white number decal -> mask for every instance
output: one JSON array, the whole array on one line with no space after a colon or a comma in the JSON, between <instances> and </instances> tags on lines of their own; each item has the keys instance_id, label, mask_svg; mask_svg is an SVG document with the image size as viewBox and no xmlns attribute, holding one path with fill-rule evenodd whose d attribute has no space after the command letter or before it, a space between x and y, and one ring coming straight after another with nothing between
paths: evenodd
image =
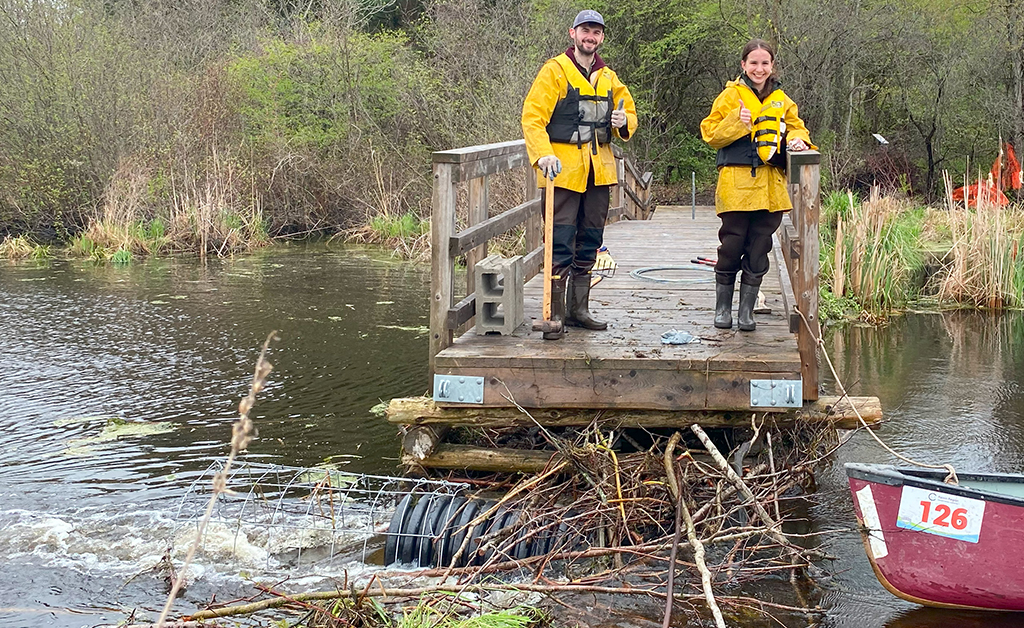
<instances>
[{"instance_id":1,"label":"white number decal","mask_svg":"<svg viewBox=\"0 0 1024 628\"><path fill-rule=\"evenodd\" d=\"M897 520L897 527L914 530L974 543L978 543L984 512L984 501L908 486L903 486Z\"/></svg>"}]
</instances>

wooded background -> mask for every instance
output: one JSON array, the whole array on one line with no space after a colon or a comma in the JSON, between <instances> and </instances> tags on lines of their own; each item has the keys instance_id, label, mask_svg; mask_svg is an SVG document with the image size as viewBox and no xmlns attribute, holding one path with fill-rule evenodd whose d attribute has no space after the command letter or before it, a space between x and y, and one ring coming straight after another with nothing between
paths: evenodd
<instances>
[{"instance_id":1,"label":"wooded background","mask_svg":"<svg viewBox=\"0 0 1024 628\"><path fill-rule=\"evenodd\" d=\"M206 213L182 213L186 221L215 220L276 234L313 229L334 230L367 223L373 216L429 215L430 151L518 138L521 101L543 60L565 49L572 17L582 8L598 8L609 23L603 56L632 90L643 125L628 151L662 183L688 182L693 170L705 188L713 186L714 154L700 139L698 126L726 81L738 76L740 47L754 35L776 43L778 72L824 154L825 189L862 188L875 181L928 201L939 191L944 168L958 177L989 168L1001 137L1024 148L1024 3L1012 0L598 0L590 4L551 0L0 0L0 235L27 233L43 239L66 240L95 220L138 222L164 220L178 208L205 203ZM871 133L883 135L890 144L881 146Z\"/></svg>"}]
</instances>

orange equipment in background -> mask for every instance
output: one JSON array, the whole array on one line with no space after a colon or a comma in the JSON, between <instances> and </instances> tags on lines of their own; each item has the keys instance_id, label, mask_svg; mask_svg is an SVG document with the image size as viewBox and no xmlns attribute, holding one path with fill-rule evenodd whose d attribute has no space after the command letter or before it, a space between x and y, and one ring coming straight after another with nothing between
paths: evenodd
<instances>
[{"instance_id":1,"label":"orange equipment in background","mask_svg":"<svg viewBox=\"0 0 1024 628\"><path fill-rule=\"evenodd\" d=\"M1003 191L1007 189L1020 190L1022 186L1022 175L1021 166L1016 156L1013 146L1008 143L1001 143L999 153L991 168L987 179L981 179L975 184L958 188L952 192L952 200L957 201L966 201L968 206L976 206L980 195L981 200L1001 207L1009 204L1009 200Z\"/></svg>"}]
</instances>

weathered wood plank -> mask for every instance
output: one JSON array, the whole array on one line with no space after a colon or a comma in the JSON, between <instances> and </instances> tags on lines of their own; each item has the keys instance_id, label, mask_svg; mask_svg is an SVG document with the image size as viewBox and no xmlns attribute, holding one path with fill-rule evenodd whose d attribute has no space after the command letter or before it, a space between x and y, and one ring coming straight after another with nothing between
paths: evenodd
<instances>
[{"instance_id":1,"label":"weathered wood plank","mask_svg":"<svg viewBox=\"0 0 1024 628\"><path fill-rule=\"evenodd\" d=\"M543 228L541 211L535 214L531 214L526 223L524 236L526 250L533 252L542 249L542 238ZM525 175L524 202L539 198L540 190L537 185L539 172L531 166L524 169ZM528 281L540 271L540 263L536 267L524 266L524 280Z\"/></svg>"},{"instance_id":2,"label":"weathered wood plank","mask_svg":"<svg viewBox=\"0 0 1024 628\"><path fill-rule=\"evenodd\" d=\"M629 185L623 186L623 190L627 197L634 203L637 208L637 211L633 211L631 217L635 219L643 219L641 217L646 213L646 204Z\"/></svg>"},{"instance_id":3,"label":"weathered wood plank","mask_svg":"<svg viewBox=\"0 0 1024 628\"><path fill-rule=\"evenodd\" d=\"M465 297L448 310L446 322L447 329L452 330L458 329L462 325L474 317L476 312L475 303L475 292Z\"/></svg>"},{"instance_id":4,"label":"weathered wood plank","mask_svg":"<svg viewBox=\"0 0 1024 628\"><path fill-rule=\"evenodd\" d=\"M489 367L513 369L580 369L588 371L600 369L629 369L667 371L671 372L680 370L751 371L778 373L800 372L799 355L795 352L781 352L769 341L755 345L732 341L728 336L722 336L720 340L688 345L661 345L659 330L647 331L635 328L632 333L657 343L617 344L617 338L608 338L598 341L591 337L582 338L577 342L543 352L535 345L544 342L538 335L522 341L515 352L507 351L499 341L509 337L487 336L496 342L475 344L475 351L447 352L437 362L438 373L443 368L447 374L458 374L461 369L485 369ZM571 329L569 335L589 336L588 332ZM735 348L745 348L744 352L737 352Z\"/></svg>"},{"instance_id":5,"label":"weathered wood plank","mask_svg":"<svg viewBox=\"0 0 1024 628\"><path fill-rule=\"evenodd\" d=\"M820 157L814 150L791 155L790 163L800 168L799 203L794 202L794 210L798 216L796 223L803 249L797 265L797 279L794 283L795 295L799 312L803 314L797 337L797 343L802 365L801 370L804 381L804 398L811 401L818 398L818 383L817 338L820 333L818 314L819 286L819 223L820 195L818 170Z\"/></svg>"},{"instance_id":6,"label":"weathered wood plank","mask_svg":"<svg viewBox=\"0 0 1024 628\"><path fill-rule=\"evenodd\" d=\"M474 227L486 221L489 216L489 177L474 178L469 182L468 197L469 204L468 219L470 227ZM483 241L470 250L466 251L467 279L467 294L473 294L475 290L475 264L487 256L487 242ZM457 254L462 254L461 249Z\"/></svg>"},{"instance_id":7,"label":"weathered wood plank","mask_svg":"<svg viewBox=\"0 0 1024 628\"><path fill-rule=\"evenodd\" d=\"M433 152L432 157L433 163L460 163L516 153L525 152L525 141L521 139L497 143Z\"/></svg>"},{"instance_id":8,"label":"weathered wood plank","mask_svg":"<svg viewBox=\"0 0 1024 628\"><path fill-rule=\"evenodd\" d=\"M519 153L504 154L465 162L455 165L453 171L453 178L454 182L469 181L475 178L496 174L519 168L525 167L530 165L525 149Z\"/></svg>"},{"instance_id":9,"label":"weathered wood plank","mask_svg":"<svg viewBox=\"0 0 1024 628\"><path fill-rule=\"evenodd\" d=\"M773 248L772 253L775 267L779 270L778 274L780 283L781 293L780 298L785 318L789 321L789 332L798 333L800 322L799 314L795 310L795 299L787 265L784 256L778 233L773 236Z\"/></svg>"},{"instance_id":10,"label":"weathered wood plank","mask_svg":"<svg viewBox=\"0 0 1024 628\"><path fill-rule=\"evenodd\" d=\"M615 220L629 210L625 206L623 190L626 182L625 180L623 160L617 158L616 163L617 179L618 183L611 188L611 197L610 202L611 208L609 212L609 217L615 216Z\"/></svg>"},{"instance_id":11,"label":"weathered wood plank","mask_svg":"<svg viewBox=\"0 0 1024 628\"><path fill-rule=\"evenodd\" d=\"M608 408L674 410L742 410L750 407L750 379L774 379L795 380L800 378L799 370L786 372L736 371L701 371L691 368L674 370L641 368L634 364L632 368L605 368L605 364L591 364L590 368L584 367L554 369L544 368L527 369L519 368L459 368L455 374L484 377L483 407L507 407L516 403L525 407L560 408ZM446 369L438 366L438 373L445 373Z\"/></svg>"},{"instance_id":12,"label":"weathered wood plank","mask_svg":"<svg viewBox=\"0 0 1024 628\"><path fill-rule=\"evenodd\" d=\"M627 160L624 165L624 166L631 176L636 179L639 185L643 185L642 178L643 178L641 174L633 162Z\"/></svg>"},{"instance_id":13,"label":"weathered wood plank","mask_svg":"<svg viewBox=\"0 0 1024 628\"><path fill-rule=\"evenodd\" d=\"M790 166L799 166L816 165L820 164L820 153L815 150L808 150L806 151L799 151L787 152ZM801 178L806 171L801 171Z\"/></svg>"},{"instance_id":14,"label":"weathered wood plank","mask_svg":"<svg viewBox=\"0 0 1024 628\"><path fill-rule=\"evenodd\" d=\"M495 216L486 219L450 237L449 244L450 255L456 256L483 245L492 238L502 234L524 222L533 214L540 211L540 205L539 198L526 202Z\"/></svg>"},{"instance_id":15,"label":"weathered wood plank","mask_svg":"<svg viewBox=\"0 0 1024 628\"><path fill-rule=\"evenodd\" d=\"M528 414L514 408L485 408L477 406L440 407L427 397L391 399L387 409L387 420L395 424L413 426L468 426L488 428L527 427L539 424L546 427L572 427L585 426L595 423L603 429L634 428L684 428L694 423L706 427L741 427L749 425L752 410L723 411L707 410L685 411L627 410L592 410L545 408L526 408ZM877 426L882 420L882 410L878 397L841 398L832 396L808 403L803 408L774 412L767 418L777 426L790 426L799 421L811 423L829 423L841 429L854 429L860 426L853 408L856 407L869 426Z\"/></svg>"},{"instance_id":16,"label":"weathered wood plank","mask_svg":"<svg viewBox=\"0 0 1024 628\"><path fill-rule=\"evenodd\" d=\"M779 235L786 260L798 260L802 254L802 243L799 235L788 214L783 219Z\"/></svg>"}]
</instances>

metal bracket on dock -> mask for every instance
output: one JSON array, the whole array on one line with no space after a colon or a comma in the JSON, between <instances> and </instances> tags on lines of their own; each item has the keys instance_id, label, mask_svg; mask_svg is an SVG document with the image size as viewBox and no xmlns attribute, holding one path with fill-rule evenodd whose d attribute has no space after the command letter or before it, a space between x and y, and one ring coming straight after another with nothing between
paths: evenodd
<instances>
[{"instance_id":1,"label":"metal bracket on dock","mask_svg":"<svg viewBox=\"0 0 1024 628\"><path fill-rule=\"evenodd\" d=\"M434 374L433 399L436 402L483 404L484 377L446 375Z\"/></svg>"},{"instance_id":2,"label":"metal bracket on dock","mask_svg":"<svg viewBox=\"0 0 1024 628\"><path fill-rule=\"evenodd\" d=\"M802 379L792 380L760 380L750 380L750 407L786 407L799 408L803 406Z\"/></svg>"}]
</instances>

